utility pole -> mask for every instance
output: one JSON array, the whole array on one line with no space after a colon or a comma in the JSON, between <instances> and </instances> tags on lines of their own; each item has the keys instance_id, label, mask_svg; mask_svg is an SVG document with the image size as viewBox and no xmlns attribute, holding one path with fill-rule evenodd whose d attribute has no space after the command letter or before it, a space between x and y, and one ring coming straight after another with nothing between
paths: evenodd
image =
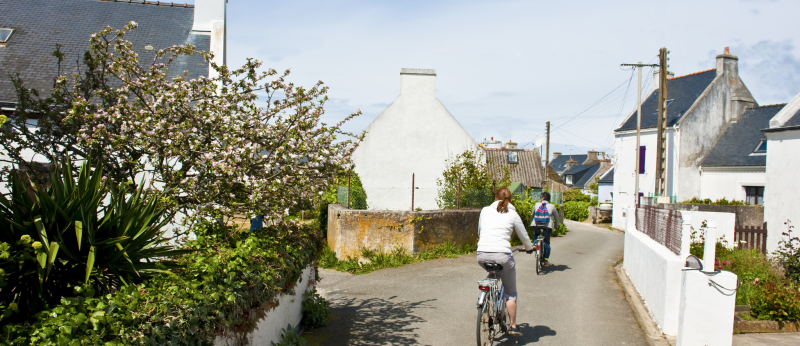
<instances>
[{"instance_id":1,"label":"utility pole","mask_svg":"<svg viewBox=\"0 0 800 346\"><path fill-rule=\"evenodd\" d=\"M667 114L667 63L668 59L667 56L668 52L666 48L661 48L659 55L659 63L660 67L659 76L658 119L657 152L656 161L656 187L655 191L658 197L666 194L666 170Z\"/></svg>"},{"instance_id":2,"label":"utility pole","mask_svg":"<svg viewBox=\"0 0 800 346\"><path fill-rule=\"evenodd\" d=\"M546 121L546 150L545 171L545 176L547 176L547 168L549 165L549 152L550 132L550 121Z\"/></svg>"},{"instance_id":3,"label":"utility pole","mask_svg":"<svg viewBox=\"0 0 800 346\"><path fill-rule=\"evenodd\" d=\"M642 105L641 93L642 67L658 67L659 65L651 64L653 65L643 64L640 61L636 64L623 64L620 66L626 66L637 67L638 72L637 95L637 119L636 142L636 164L634 172L635 181L634 196L634 206L638 208L639 200L639 189L640 145L641 115L641 103Z\"/></svg>"}]
</instances>

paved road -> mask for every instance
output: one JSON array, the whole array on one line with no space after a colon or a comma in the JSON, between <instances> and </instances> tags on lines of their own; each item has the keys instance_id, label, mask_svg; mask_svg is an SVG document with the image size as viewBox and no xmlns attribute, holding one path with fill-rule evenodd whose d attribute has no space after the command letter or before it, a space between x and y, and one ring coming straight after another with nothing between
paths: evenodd
<instances>
[{"instance_id":1,"label":"paved road","mask_svg":"<svg viewBox=\"0 0 800 346\"><path fill-rule=\"evenodd\" d=\"M312 345L475 345L477 283L486 273L477 265L475 254L452 259L442 259L355 276L324 269L320 271L321 280L317 288L332 302L333 319L327 326L305 334ZM519 294L518 320L523 337L500 337L498 345L648 345L618 282L612 266L623 257L623 234L567 220L570 232L565 237L553 238L552 270L545 275L536 276L533 255L517 254L517 275Z\"/></svg>"}]
</instances>

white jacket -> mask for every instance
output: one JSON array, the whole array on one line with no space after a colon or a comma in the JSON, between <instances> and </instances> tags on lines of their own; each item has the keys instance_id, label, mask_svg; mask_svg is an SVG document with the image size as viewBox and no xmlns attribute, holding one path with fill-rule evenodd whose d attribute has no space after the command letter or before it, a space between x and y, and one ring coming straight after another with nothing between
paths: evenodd
<instances>
[{"instance_id":1,"label":"white jacket","mask_svg":"<svg viewBox=\"0 0 800 346\"><path fill-rule=\"evenodd\" d=\"M489 206L482 209L479 219L478 232L479 238L477 251L482 252L494 252L511 253L511 246L510 241L513 230L516 230L518 237L522 242L526 250L531 250L533 247L523 223L512 204L508 204L508 213L498 213L497 208L499 201L496 201Z\"/></svg>"}]
</instances>

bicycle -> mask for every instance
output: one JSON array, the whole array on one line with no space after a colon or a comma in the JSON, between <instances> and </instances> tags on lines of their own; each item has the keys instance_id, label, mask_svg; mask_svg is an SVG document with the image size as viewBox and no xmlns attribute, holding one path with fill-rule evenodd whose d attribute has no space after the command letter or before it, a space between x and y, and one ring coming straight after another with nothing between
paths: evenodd
<instances>
[{"instance_id":1,"label":"bicycle","mask_svg":"<svg viewBox=\"0 0 800 346\"><path fill-rule=\"evenodd\" d=\"M484 263L484 269L488 272L492 274L492 278L485 279L478 282L480 292L477 303L478 314L477 319L477 342L478 346L491 346L494 342L494 338L501 333L508 333L508 327L507 322L509 319L508 312L506 308L505 300L503 299L504 287L501 279L499 279L497 273L503 270L502 265L495 263ZM521 247L511 252L524 251Z\"/></svg>"},{"instance_id":2,"label":"bicycle","mask_svg":"<svg viewBox=\"0 0 800 346\"><path fill-rule=\"evenodd\" d=\"M534 242L534 247L536 254L536 272L538 276L543 272L545 267L544 265L545 261L544 252L544 235L545 227L541 227L535 226L533 229L540 228L542 231Z\"/></svg>"}]
</instances>

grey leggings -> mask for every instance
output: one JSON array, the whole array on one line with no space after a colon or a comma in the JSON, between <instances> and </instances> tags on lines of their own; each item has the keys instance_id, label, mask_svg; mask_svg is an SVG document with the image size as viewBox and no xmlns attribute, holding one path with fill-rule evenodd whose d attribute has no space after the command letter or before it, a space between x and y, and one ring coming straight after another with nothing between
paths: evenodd
<instances>
[{"instance_id":1,"label":"grey leggings","mask_svg":"<svg viewBox=\"0 0 800 346\"><path fill-rule=\"evenodd\" d=\"M478 252L477 259L482 268L485 262L499 264L504 268L497 273L503 284L504 288L504 298L511 300L515 300L517 299L515 261L513 255L509 253L487 252Z\"/></svg>"}]
</instances>

